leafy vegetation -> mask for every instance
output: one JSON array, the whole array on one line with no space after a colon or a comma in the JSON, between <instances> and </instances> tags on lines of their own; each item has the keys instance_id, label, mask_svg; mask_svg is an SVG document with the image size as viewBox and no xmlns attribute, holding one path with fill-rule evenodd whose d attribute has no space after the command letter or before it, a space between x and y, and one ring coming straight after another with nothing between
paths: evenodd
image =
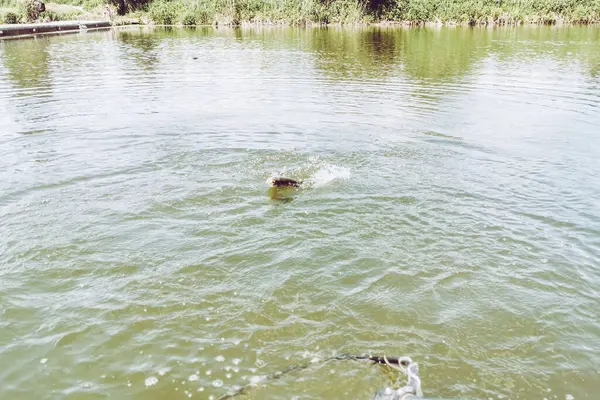
<instances>
[{"instance_id":1,"label":"leafy vegetation","mask_svg":"<svg viewBox=\"0 0 600 400\"><path fill-rule=\"evenodd\" d=\"M0 21L5 24L15 24L19 22L19 15L13 12L8 12L1 16Z\"/></svg>"},{"instance_id":2,"label":"leafy vegetation","mask_svg":"<svg viewBox=\"0 0 600 400\"><path fill-rule=\"evenodd\" d=\"M582 23L600 23L600 0L52 0L53 3L81 6L88 11L95 11L101 16L107 1L121 14L158 25L236 25L244 23L251 24L345 24L379 22L399 22L413 24L432 22L448 24L506 24L539 23L550 24L563 22ZM15 8L19 20L36 20L28 7L34 0L0 0L0 8ZM66 19L59 13L41 15L49 20ZM0 19L14 21L14 15L6 13Z\"/></svg>"},{"instance_id":3,"label":"leafy vegetation","mask_svg":"<svg viewBox=\"0 0 600 400\"><path fill-rule=\"evenodd\" d=\"M45 6L42 2L35 0L24 0L20 2L19 1L18 5L20 13L26 22L32 22L37 20L41 13L45 12Z\"/></svg>"},{"instance_id":4,"label":"leafy vegetation","mask_svg":"<svg viewBox=\"0 0 600 400\"><path fill-rule=\"evenodd\" d=\"M157 24L171 24L194 25L211 24L236 25L242 23L273 24L320 24L386 22L402 22L416 24L427 22L435 22L449 24L503 24L542 23L549 24L561 22L590 23L600 22L600 0L155 0L149 4L144 0L126 0L131 2L126 5L128 10L147 10L149 19Z\"/></svg>"}]
</instances>

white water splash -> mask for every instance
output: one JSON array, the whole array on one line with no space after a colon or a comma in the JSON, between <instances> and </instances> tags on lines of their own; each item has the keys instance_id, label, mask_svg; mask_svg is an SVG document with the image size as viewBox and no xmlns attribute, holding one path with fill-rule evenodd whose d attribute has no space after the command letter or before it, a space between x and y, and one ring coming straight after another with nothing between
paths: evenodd
<instances>
[{"instance_id":1,"label":"white water splash","mask_svg":"<svg viewBox=\"0 0 600 400\"><path fill-rule=\"evenodd\" d=\"M249 385L256 386L260 383L266 380L266 377L264 376L253 376L249 378L249 382L251 384Z\"/></svg>"},{"instance_id":2,"label":"white water splash","mask_svg":"<svg viewBox=\"0 0 600 400\"><path fill-rule=\"evenodd\" d=\"M213 381L212 384L215 387L219 387L223 386L223 381L219 379L217 379Z\"/></svg>"},{"instance_id":3,"label":"white water splash","mask_svg":"<svg viewBox=\"0 0 600 400\"><path fill-rule=\"evenodd\" d=\"M351 174L349 168L347 167L332 165L327 165L322 167L317 171L307 180L312 186L317 187L321 187L326 185L334 181L347 180L349 179Z\"/></svg>"}]
</instances>

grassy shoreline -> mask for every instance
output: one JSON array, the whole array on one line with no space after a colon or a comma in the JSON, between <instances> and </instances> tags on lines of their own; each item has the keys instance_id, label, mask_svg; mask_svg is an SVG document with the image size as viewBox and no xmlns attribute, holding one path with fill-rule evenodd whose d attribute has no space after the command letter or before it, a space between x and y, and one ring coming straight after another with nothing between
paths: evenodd
<instances>
[{"instance_id":1,"label":"grassy shoreline","mask_svg":"<svg viewBox=\"0 0 600 400\"><path fill-rule=\"evenodd\" d=\"M600 0L375 0L128 0L110 0L116 3L111 8L113 22L121 24L128 21L149 25L164 25L187 26L214 25L230 26L249 25L364 25L369 24L386 25L510 25L533 24L600 24ZM26 7L34 0L0 0L0 23L45 22L80 19L109 19L104 0L53 0L57 3L46 3L46 11L34 15ZM117 10L121 11L122 16L117 16Z\"/></svg>"}]
</instances>

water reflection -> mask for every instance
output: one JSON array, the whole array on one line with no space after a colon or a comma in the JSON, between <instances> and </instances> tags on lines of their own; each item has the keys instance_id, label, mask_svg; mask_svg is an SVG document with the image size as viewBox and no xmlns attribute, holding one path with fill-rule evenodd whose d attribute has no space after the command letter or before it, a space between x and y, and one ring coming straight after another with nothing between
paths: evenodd
<instances>
[{"instance_id":1,"label":"water reflection","mask_svg":"<svg viewBox=\"0 0 600 400\"><path fill-rule=\"evenodd\" d=\"M568 66L574 66L578 63L589 76L597 78L600 70L600 54L597 50L597 46L600 39L600 30L591 26L563 26L561 27L530 27L521 29L511 28L491 30L488 34L492 39L491 52L501 60L508 61L519 60L523 62L530 62L534 60L541 60L549 57Z\"/></svg>"},{"instance_id":2,"label":"water reflection","mask_svg":"<svg viewBox=\"0 0 600 400\"><path fill-rule=\"evenodd\" d=\"M310 31L310 39L309 46L304 49L315 54L316 67L321 70L327 75L337 78L383 78L398 72L398 54L396 50L397 31L377 29L318 28Z\"/></svg>"},{"instance_id":3,"label":"water reflection","mask_svg":"<svg viewBox=\"0 0 600 400\"><path fill-rule=\"evenodd\" d=\"M50 37L21 40L8 40L3 43L3 47L2 62L7 71L6 77L19 89L31 89L29 90L18 90L14 96L40 96L49 95L48 91L52 86L52 81L49 66L50 57L48 49L52 42Z\"/></svg>"},{"instance_id":4,"label":"water reflection","mask_svg":"<svg viewBox=\"0 0 600 400\"><path fill-rule=\"evenodd\" d=\"M132 59L139 68L148 71L153 69L160 60L158 49L162 38L152 32L148 32L141 29L137 31L121 31L118 35L118 40L129 47L128 51L123 52L126 57Z\"/></svg>"},{"instance_id":5,"label":"water reflection","mask_svg":"<svg viewBox=\"0 0 600 400\"><path fill-rule=\"evenodd\" d=\"M485 32L477 32L472 29L462 28L450 29L435 29L418 28L408 30L404 29L398 31L397 45L403 67L403 72L407 78L425 80L432 82L438 82L449 79L462 77L470 73L475 64L487 54L490 39Z\"/></svg>"},{"instance_id":6,"label":"water reflection","mask_svg":"<svg viewBox=\"0 0 600 400\"><path fill-rule=\"evenodd\" d=\"M52 97L53 80L50 66L51 58L49 48L52 42L49 37L21 40L11 40L3 42L3 51L0 58L5 71L4 75L13 89L9 91L7 108L12 117L6 117L12 126L19 127L19 131L24 134L30 134L50 131L51 128L43 129L38 125L52 116L47 113L45 102ZM32 97L45 100L36 105L29 103Z\"/></svg>"},{"instance_id":7,"label":"water reflection","mask_svg":"<svg viewBox=\"0 0 600 400\"><path fill-rule=\"evenodd\" d=\"M278 202L286 203L290 202L294 199L294 195L297 194L298 189L289 187L271 187L266 191L271 200L280 201Z\"/></svg>"}]
</instances>

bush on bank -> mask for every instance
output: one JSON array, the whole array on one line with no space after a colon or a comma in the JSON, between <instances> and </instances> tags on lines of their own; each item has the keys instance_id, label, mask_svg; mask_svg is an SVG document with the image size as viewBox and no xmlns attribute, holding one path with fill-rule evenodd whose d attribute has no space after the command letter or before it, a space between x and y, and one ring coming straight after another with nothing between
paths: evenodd
<instances>
[{"instance_id":1,"label":"bush on bank","mask_svg":"<svg viewBox=\"0 0 600 400\"><path fill-rule=\"evenodd\" d=\"M305 25L316 24L347 24L381 22L399 22L413 24L429 22L449 24L511 24L534 23L542 24L567 23L600 23L600 0L108 0L120 13L138 17L139 21L163 25L214 25L265 24ZM36 0L0 0L0 10L10 8L9 12L0 13L0 22L15 23L15 14L18 22L51 21L77 18L77 13L36 12L33 5ZM56 3L80 6L87 10L99 10L106 6L105 0L51 0Z\"/></svg>"}]
</instances>

